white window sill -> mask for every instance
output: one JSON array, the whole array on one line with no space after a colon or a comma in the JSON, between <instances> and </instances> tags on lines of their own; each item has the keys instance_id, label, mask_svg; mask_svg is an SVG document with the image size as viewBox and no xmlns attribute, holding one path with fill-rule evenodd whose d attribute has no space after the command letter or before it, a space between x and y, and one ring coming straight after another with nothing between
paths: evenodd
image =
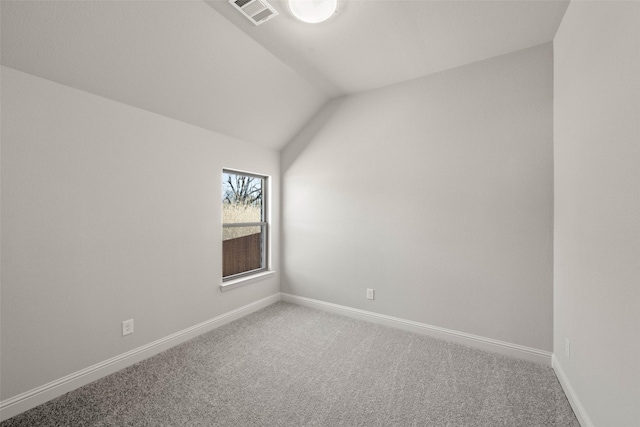
<instances>
[{"instance_id":1,"label":"white window sill","mask_svg":"<svg viewBox=\"0 0 640 427\"><path fill-rule=\"evenodd\" d=\"M271 277L275 276L276 271L265 271L257 274L236 279L225 282L220 286L222 292L226 291L242 286L259 281L267 279Z\"/></svg>"}]
</instances>

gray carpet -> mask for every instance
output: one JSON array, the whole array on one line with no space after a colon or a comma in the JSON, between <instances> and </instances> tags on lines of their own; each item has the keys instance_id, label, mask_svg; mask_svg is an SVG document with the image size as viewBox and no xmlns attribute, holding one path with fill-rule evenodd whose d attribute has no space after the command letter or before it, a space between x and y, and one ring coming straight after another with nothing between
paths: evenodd
<instances>
[{"instance_id":1,"label":"gray carpet","mask_svg":"<svg viewBox=\"0 0 640 427\"><path fill-rule=\"evenodd\" d=\"M19 426L285 426L289 427L316 426L579 426L552 369L534 364L382 326L367 323L283 302L279 302L114 374L83 387L1 423L0 427Z\"/></svg>"}]
</instances>

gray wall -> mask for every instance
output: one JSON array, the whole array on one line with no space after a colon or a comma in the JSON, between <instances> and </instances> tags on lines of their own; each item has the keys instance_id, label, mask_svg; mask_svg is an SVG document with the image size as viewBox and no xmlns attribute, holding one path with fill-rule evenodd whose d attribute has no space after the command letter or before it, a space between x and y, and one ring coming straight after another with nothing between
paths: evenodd
<instances>
[{"instance_id":1,"label":"gray wall","mask_svg":"<svg viewBox=\"0 0 640 427\"><path fill-rule=\"evenodd\" d=\"M640 76L640 4L636 2L571 2L555 39L554 152L555 157L554 328L554 364L564 372L577 398L594 426L621 427L640 425ZM570 340L570 360L564 354L565 338Z\"/></svg>"},{"instance_id":2,"label":"gray wall","mask_svg":"<svg viewBox=\"0 0 640 427\"><path fill-rule=\"evenodd\" d=\"M283 292L367 310L548 351L552 349L552 221L553 207L552 90L552 45L548 44L377 90L335 100L321 111L307 128L282 152L283 212ZM377 298L372 302L365 298L366 288L375 288Z\"/></svg>"},{"instance_id":3,"label":"gray wall","mask_svg":"<svg viewBox=\"0 0 640 427\"><path fill-rule=\"evenodd\" d=\"M2 72L2 286L1 293L2 380L1 399L6 399L194 325L279 291L279 276L221 294L221 169L227 167L267 174L273 176L273 267L278 268L279 180L279 154L225 136L3 67ZM121 321L131 318L135 319L135 334L121 337Z\"/></svg>"}]
</instances>

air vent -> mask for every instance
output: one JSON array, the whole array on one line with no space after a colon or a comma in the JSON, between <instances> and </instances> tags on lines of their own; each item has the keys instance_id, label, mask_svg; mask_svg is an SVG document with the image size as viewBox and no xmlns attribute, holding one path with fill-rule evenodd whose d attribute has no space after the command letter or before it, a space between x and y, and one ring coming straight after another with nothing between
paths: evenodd
<instances>
[{"instance_id":1,"label":"air vent","mask_svg":"<svg viewBox=\"0 0 640 427\"><path fill-rule=\"evenodd\" d=\"M259 25L278 15L278 12L264 0L229 0L229 2L255 25Z\"/></svg>"}]
</instances>

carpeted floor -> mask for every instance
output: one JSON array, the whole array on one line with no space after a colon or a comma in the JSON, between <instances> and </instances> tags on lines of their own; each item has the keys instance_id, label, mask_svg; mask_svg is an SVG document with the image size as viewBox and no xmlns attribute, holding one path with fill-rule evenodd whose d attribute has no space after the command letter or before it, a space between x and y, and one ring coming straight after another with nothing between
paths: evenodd
<instances>
[{"instance_id":1,"label":"carpeted floor","mask_svg":"<svg viewBox=\"0 0 640 427\"><path fill-rule=\"evenodd\" d=\"M0 427L19 426L231 426L235 427L268 426L302 427L307 426L491 426L579 426L559 383L550 368L382 326L367 323L283 302L279 302L251 315L226 325L133 366L97 381L1 423Z\"/></svg>"}]
</instances>

